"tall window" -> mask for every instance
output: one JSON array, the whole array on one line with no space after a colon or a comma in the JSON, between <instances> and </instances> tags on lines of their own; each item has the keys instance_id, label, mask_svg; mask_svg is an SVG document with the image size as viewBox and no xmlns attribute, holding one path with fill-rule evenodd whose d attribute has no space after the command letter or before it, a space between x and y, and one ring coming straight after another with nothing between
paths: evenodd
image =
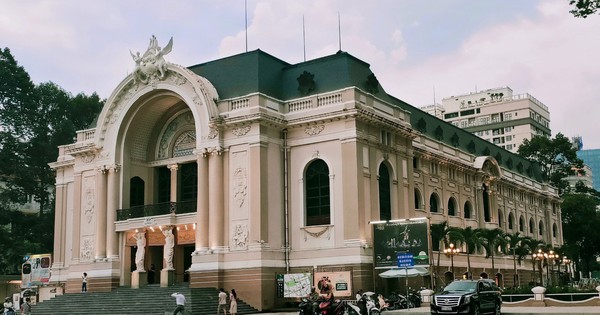
<instances>
[{"instance_id":1,"label":"tall window","mask_svg":"<svg viewBox=\"0 0 600 315\"><path fill-rule=\"evenodd\" d=\"M469 219L473 218L472 217L472 207L470 201L466 201L464 205L463 214L464 214L464 218Z\"/></svg>"},{"instance_id":2,"label":"tall window","mask_svg":"<svg viewBox=\"0 0 600 315\"><path fill-rule=\"evenodd\" d=\"M556 238L558 234L558 230L557 225L556 223L553 224L552 233L554 238Z\"/></svg>"},{"instance_id":3,"label":"tall window","mask_svg":"<svg viewBox=\"0 0 600 315\"><path fill-rule=\"evenodd\" d=\"M454 197L450 197L448 203L448 215L451 216L456 216L456 201Z\"/></svg>"},{"instance_id":4,"label":"tall window","mask_svg":"<svg viewBox=\"0 0 600 315\"><path fill-rule=\"evenodd\" d=\"M435 213L439 212L439 203L438 201L439 199L437 195L438 194L432 193L430 197L430 212Z\"/></svg>"},{"instance_id":5,"label":"tall window","mask_svg":"<svg viewBox=\"0 0 600 315\"><path fill-rule=\"evenodd\" d=\"M523 216L520 216L519 223L519 230L520 232L524 232L525 230L525 222Z\"/></svg>"},{"instance_id":6,"label":"tall window","mask_svg":"<svg viewBox=\"0 0 600 315\"><path fill-rule=\"evenodd\" d=\"M487 185L483 184L482 186L483 194L483 202L484 214L484 218L485 222L491 222L491 215L489 202L489 194Z\"/></svg>"},{"instance_id":7,"label":"tall window","mask_svg":"<svg viewBox=\"0 0 600 315\"><path fill-rule=\"evenodd\" d=\"M544 228L544 226L542 221L539 221L538 228L538 234L541 236L543 236Z\"/></svg>"},{"instance_id":8,"label":"tall window","mask_svg":"<svg viewBox=\"0 0 600 315\"><path fill-rule=\"evenodd\" d=\"M422 203L422 199L421 194L417 188L415 188L414 191L414 195L415 209L423 209Z\"/></svg>"},{"instance_id":9,"label":"tall window","mask_svg":"<svg viewBox=\"0 0 600 315\"><path fill-rule=\"evenodd\" d=\"M144 205L144 194L145 184L143 180L139 177L138 178L137 176L130 179L130 207L140 206Z\"/></svg>"},{"instance_id":10,"label":"tall window","mask_svg":"<svg viewBox=\"0 0 600 315\"><path fill-rule=\"evenodd\" d=\"M181 167L181 194L180 201L191 201L197 199L197 174L198 176L197 168L197 164L195 161L194 163L182 164Z\"/></svg>"},{"instance_id":11,"label":"tall window","mask_svg":"<svg viewBox=\"0 0 600 315\"><path fill-rule=\"evenodd\" d=\"M388 169L386 165L382 163L379 168L379 176L378 180L379 182L379 198L380 216L380 220L391 220L391 196L390 181L390 177Z\"/></svg>"},{"instance_id":12,"label":"tall window","mask_svg":"<svg viewBox=\"0 0 600 315\"><path fill-rule=\"evenodd\" d=\"M166 167L160 167L156 169L156 175L158 179L158 188L157 201L158 203L169 202L170 200L170 187L171 177L170 170Z\"/></svg>"},{"instance_id":13,"label":"tall window","mask_svg":"<svg viewBox=\"0 0 600 315\"><path fill-rule=\"evenodd\" d=\"M315 225L330 224L330 194L329 173L329 169L326 163L322 160L318 159L310 163L306 171L305 189L306 193L306 226Z\"/></svg>"},{"instance_id":14,"label":"tall window","mask_svg":"<svg viewBox=\"0 0 600 315\"><path fill-rule=\"evenodd\" d=\"M534 222L532 218L531 218L529 222L529 233L532 234L534 233Z\"/></svg>"},{"instance_id":15,"label":"tall window","mask_svg":"<svg viewBox=\"0 0 600 315\"><path fill-rule=\"evenodd\" d=\"M504 219L502 210L498 209L498 224L501 229L503 226L503 221Z\"/></svg>"},{"instance_id":16,"label":"tall window","mask_svg":"<svg viewBox=\"0 0 600 315\"><path fill-rule=\"evenodd\" d=\"M509 212L508 223L508 227L510 230L514 229L514 216L512 212L510 214Z\"/></svg>"}]
</instances>

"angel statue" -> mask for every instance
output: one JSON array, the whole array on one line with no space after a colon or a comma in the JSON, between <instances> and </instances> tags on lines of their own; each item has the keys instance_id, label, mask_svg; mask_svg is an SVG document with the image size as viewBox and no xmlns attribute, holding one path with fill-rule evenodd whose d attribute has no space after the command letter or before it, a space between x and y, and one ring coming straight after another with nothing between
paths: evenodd
<instances>
[{"instance_id":1,"label":"angel statue","mask_svg":"<svg viewBox=\"0 0 600 315\"><path fill-rule=\"evenodd\" d=\"M136 64L133 75L134 77L134 81L137 82L138 80L144 84L148 84L150 79L156 77L161 80L165 77L167 69L167 63L163 57L172 51L173 40L172 36L166 47L162 49L158 44L156 37L152 34L148 48L144 54L140 56L139 51L135 54L130 50L131 55Z\"/></svg>"}]
</instances>

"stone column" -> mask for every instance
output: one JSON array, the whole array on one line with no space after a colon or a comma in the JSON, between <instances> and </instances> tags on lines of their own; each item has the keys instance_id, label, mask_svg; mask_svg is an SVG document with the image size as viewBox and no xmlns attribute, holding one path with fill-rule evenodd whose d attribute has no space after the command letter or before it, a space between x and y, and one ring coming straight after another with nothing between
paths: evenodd
<instances>
[{"instance_id":1,"label":"stone column","mask_svg":"<svg viewBox=\"0 0 600 315\"><path fill-rule=\"evenodd\" d=\"M82 173L74 173L74 193L73 216L73 221L72 244L72 259L74 263L78 263L80 256L80 241L81 217L82 183Z\"/></svg>"},{"instance_id":2,"label":"stone column","mask_svg":"<svg viewBox=\"0 0 600 315\"><path fill-rule=\"evenodd\" d=\"M118 165L113 165L108 168L107 202L107 209L106 242L107 249L106 250L107 258L112 259L110 260L118 259L119 255L118 248L118 238L115 231L116 213L119 202L119 189L118 172L120 168Z\"/></svg>"},{"instance_id":3,"label":"stone column","mask_svg":"<svg viewBox=\"0 0 600 315\"><path fill-rule=\"evenodd\" d=\"M106 223L107 218L106 211L106 204L107 200L106 195L106 176L107 170L105 166L102 166L97 169L96 179L95 196L96 224L95 253L95 259L102 259L106 258Z\"/></svg>"},{"instance_id":4,"label":"stone column","mask_svg":"<svg viewBox=\"0 0 600 315\"><path fill-rule=\"evenodd\" d=\"M170 180L171 178L170 185L170 201L173 202L177 202L178 190L177 192L178 184L178 164L172 164L167 166L171 173L169 174L171 175Z\"/></svg>"},{"instance_id":5,"label":"stone column","mask_svg":"<svg viewBox=\"0 0 600 315\"><path fill-rule=\"evenodd\" d=\"M223 203L224 199L223 176L223 162L220 147L211 152L211 156L209 158L209 177L211 181L209 185L209 245L211 249L220 249L223 245L223 237L224 207Z\"/></svg>"},{"instance_id":6,"label":"stone column","mask_svg":"<svg viewBox=\"0 0 600 315\"><path fill-rule=\"evenodd\" d=\"M204 252L208 250L209 240L209 194L209 185L208 162L208 158L206 154L202 153L197 155L197 166L198 164L197 173L198 171L197 180L197 211L195 237L195 252Z\"/></svg>"},{"instance_id":7,"label":"stone column","mask_svg":"<svg viewBox=\"0 0 600 315\"><path fill-rule=\"evenodd\" d=\"M66 184L56 184L56 201L55 199L56 207L55 215L54 240L54 261L53 266L61 268L60 267L64 267L65 249L66 244L64 242L65 237L64 235L66 227L65 225L66 211L66 204L64 196L66 189Z\"/></svg>"}]
</instances>

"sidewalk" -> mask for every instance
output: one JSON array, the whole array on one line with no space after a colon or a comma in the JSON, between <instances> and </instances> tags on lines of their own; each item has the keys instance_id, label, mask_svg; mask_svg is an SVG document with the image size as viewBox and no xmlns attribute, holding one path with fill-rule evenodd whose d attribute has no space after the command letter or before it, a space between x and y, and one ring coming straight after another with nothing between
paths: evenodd
<instances>
[{"instance_id":1,"label":"sidewalk","mask_svg":"<svg viewBox=\"0 0 600 315\"><path fill-rule=\"evenodd\" d=\"M556 314L567 314L571 315L588 314L600 314L600 306L580 306L576 307L502 307L502 314L527 315ZM430 315L429 307L422 307L414 309L386 311L382 312L382 315L389 314L387 315L408 313L416 315ZM291 312L287 312L269 313L261 313L256 315L270 315L274 314L279 315L297 315L299 311Z\"/></svg>"}]
</instances>

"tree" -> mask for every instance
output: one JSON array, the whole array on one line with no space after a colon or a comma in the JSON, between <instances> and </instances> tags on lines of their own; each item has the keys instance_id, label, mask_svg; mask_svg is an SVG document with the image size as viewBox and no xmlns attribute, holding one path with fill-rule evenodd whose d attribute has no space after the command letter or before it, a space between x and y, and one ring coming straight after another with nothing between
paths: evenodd
<instances>
[{"instance_id":1,"label":"tree","mask_svg":"<svg viewBox=\"0 0 600 315\"><path fill-rule=\"evenodd\" d=\"M563 237L565 242L570 248L578 248L579 264L576 265L582 271L586 272L591 271L591 266L595 261L596 257L600 254L600 229L597 228L600 226L600 215L596 209L600 204L599 199L595 196L587 194L577 193L565 194L563 197L562 211L563 231Z\"/></svg>"},{"instance_id":2,"label":"tree","mask_svg":"<svg viewBox=\"0 0 600 315\"><path fill-rule=\"evenodd\" d=\"M505 253L512 255L513 259L514 276L513 281L513 286L515 287L520 286L519 281L517 266L517 260L520 266L522 260L527 253L527 249L523 243L524 237L518 232L514 234L505 234L505 239L507 247Z\"/></svg>"},{"instance_id":3,"label":"tree","mask_svg":"<svg viewBox=\"0 0 600 315\"><path fill-rule=\"evenodd\" d=\"M538 248L540 248L544 246L544 242L540 240L534 239L530 237L525 237L521 242L527 249L530 255L537 251ZM532 255L532 276L534 284L537 283L535 272L535 268L536 260L534 260Z\"/></svg>"},{"instance_id":4,"label":"tree","mask_svg":"<svg viewBox=\"0 0 600 315\"><path fill-rule=\"evenodd\" d=\"M467 271L471 277L471 271L470 254L477 250L482 244L478 234L475 229L469 226L463 228L452 227L450 233L450 239L456 239L458 244L464 244L466 248L467 262Z\"/></svg>"},{"instance_id":5,"label":"tree","mask_svg":"<svg viewBox=\"0 0 600 315\"><path fill-rule=\"evenodd\" d=\"M436 224L431 224L430 229L432 241L433 250L438 250L437 259L436 274L439 271L441 251L440 244L443 240L443 243L446 247L448 244L448 237L450 230L446 220L444 222Z\"/></svg>"},{"instance_id":6,"label":"tree","mask_svg":"<svg viewBox=\"0 0 600 315\"><path fill-rule=\"evenodd\" d=\"M562 133L559 133L552 139L542 136L534 136L531 140L525 139L518 149L518 154L523 157L540 164L542 171L542 176L562 193L567 189L568 185L564 178L571 175L575 175L583 169L583 161L577 157L575 149L569 139L565 137Z\"/></svg>"},{"instance_id":7,"label":"tree","mask_svg":"<svg viewBox=\"0 0 600 315\"><path fill-rule=\"evenodd\" d=\"M576 17L582 18L586 18L591 15L595 14L600 8L600 0L570 0L570 5L575 5L575 9L569 11Z\"/></svg>"},{"instance_id":8,"label":"tree","mask_svg":"<svg viewBox=\"0 0 600 315\"><path fill-rule=\"evenodd\" d=\"M495 268L494 256L500 246L504 246L505 242L504 236L504 232L500 229L484 229L480 228L475 230L481 240L482 245L486 250L486 258L491 256L492 264L492 269L494 272Z\"/></svg>"}]
</instances>

